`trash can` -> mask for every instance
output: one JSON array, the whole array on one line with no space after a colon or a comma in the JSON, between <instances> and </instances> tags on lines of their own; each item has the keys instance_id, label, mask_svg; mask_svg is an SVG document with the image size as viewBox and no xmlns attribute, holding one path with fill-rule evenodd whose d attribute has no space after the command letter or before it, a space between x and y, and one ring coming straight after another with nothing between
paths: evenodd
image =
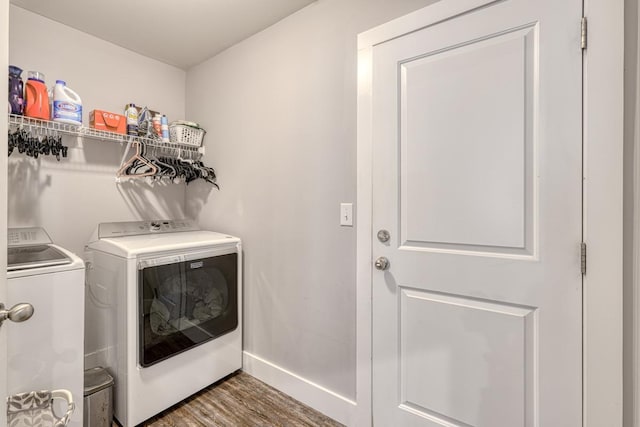
<instances>
[{"instance_id":1,"label":"trash can","mask_svg":"<svg viewBox=\"0 0 640 427\"><path fill-rule=\"evenodd\" d=\"M112 398L114 379L103 367L97 367L95 368L84 370L84 418L83 423L84 427L111 427L113 420L113 411Z\"/></svg>"}]
</instances>

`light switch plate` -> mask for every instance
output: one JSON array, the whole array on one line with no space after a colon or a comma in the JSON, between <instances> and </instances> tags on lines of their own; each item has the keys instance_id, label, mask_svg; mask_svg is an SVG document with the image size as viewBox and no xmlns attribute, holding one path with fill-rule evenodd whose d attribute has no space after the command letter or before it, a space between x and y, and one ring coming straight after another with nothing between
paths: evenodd
<instances>
[{"instance_id":1,"label":"light switch plate","mask_svg":"<svg viewBox=\"0 0 640 427\"><path fill-rule=\"evenodd\" d=\"M340 203L340 226L353 226L353 203Z\"/></svg>"}]
</instances>

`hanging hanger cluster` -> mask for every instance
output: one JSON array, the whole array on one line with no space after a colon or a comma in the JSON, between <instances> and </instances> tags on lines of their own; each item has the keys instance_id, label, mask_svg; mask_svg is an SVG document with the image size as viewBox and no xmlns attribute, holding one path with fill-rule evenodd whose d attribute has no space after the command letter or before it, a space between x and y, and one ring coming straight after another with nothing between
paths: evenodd
<instances>
[{"instance_id":1,"label":"hanging hanger cluster","mask_svg":"<svg viewBox=\"0 0 640 427\"><path fill-rule=\"evenodd\" d=\"M8 155L16 151L38 159L39 155L53 155L59 160L68 155L68 147L61 144L63 135L128 143L115 179L118 183L124 178L147 178L149 182L160 181L178 183L184 182L188 183L201 179L219 188L216 182L216 174L213 168L205 166L201 159L203 151L201 135L199 141L192 135L187 132L183 142L167 142L146 138L134 137L57 122L39 120L23 116L9 115L10 130L8 137ZM135 147L135 153L127 159L131 147Z\"/></svg>"},{"instance_id":2,"label":"hanging hanger cluster","mask_svg":"<svg viewBox=\"0 0 640 427\"><path fill-rule=\"evenodd\" d=\"M62 138L57 132L46 130L38 133L32 130L28 131L23 128L19 128L13 132L10 131L8 135L8 153L9 157L17 148L18 152L37 159L41 155L54 155L59 162L62 157L67 158L68 147L62 144Z\"/></svg>"},{"instance_id":3,"label":"hanging hanger cluster","mask_svg":"<svg viewBox=\"0 0 640 427\"><path fill-rule=\"evenodd\" d=\"M199 159L201 154L195 149L190 149L171 146L162 147L154 145L149 147L142 141L134 140L129 143L125 152L121 166L117 172L117 180L123 177L138 178L148 178L152 180L160 180L164 179L174 183L186 182L187 184L198 179L202 179L218 188L214 168L206 167ZM135 145L135 153L125 161L130 145Z\"/></svg>"}]
</instances>

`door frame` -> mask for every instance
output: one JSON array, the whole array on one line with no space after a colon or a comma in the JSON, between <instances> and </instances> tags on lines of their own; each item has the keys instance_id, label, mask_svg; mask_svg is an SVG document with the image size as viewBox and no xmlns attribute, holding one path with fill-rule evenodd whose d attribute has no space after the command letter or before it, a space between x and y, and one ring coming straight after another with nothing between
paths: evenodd
<instances>
[{"instance_id":1,"label":"door frame","mask_svg":"<svg viewBox=\"0 0 640 427\"><path fill-rule=\"evenodd\" d=\"M583 239L588 249L587 273L583 281L583 427L622 426L623 378L622 346L623 238L623 79L624 45L624 0L583 0L584 13L588 20L590 33L583 63L583 141L584 145ZM442 0L434 4L374 28L358 35L357 192L356 230L357 234L356 277L357 287L356 320L356 412L354 419L356 426L372 426L372 244L372 90L371 71L373 46L419 29L455 14L489 4L493 0ZM577 34L581 23L576 22Z\"/></svg>"},{"instance_id":2,"label":"door frame","mask_svg":"<svg viewBox=\"0 0 640 427\"><path fill-rule=\"evenodd\" d=\"M6 178L0 180L0 212L5 212L0 217L0 248L7 248L7 207L8 203L7 192L8 156L3 156L0 156L0 175ZM7 70L9 62L9 1L0 0L0 58L1 60L0 69ZM7 344L7 338L6 327L0 327L0 405L5 409L5 397L7 393L7 356L6 352ZM10 305L11 302L7 301L7 280L6 276L7 256L7 249L0 251L0 302ZM0 135L7 135L8 129L8 120L0 120ZM8 99L8 87L0 84L0 99ZM8 153L7 139L2 137L0 147L0 152L4 153ZM7 425L6 418L6 409L0 410L0 425Z\"/></svg>"}]
</instances>

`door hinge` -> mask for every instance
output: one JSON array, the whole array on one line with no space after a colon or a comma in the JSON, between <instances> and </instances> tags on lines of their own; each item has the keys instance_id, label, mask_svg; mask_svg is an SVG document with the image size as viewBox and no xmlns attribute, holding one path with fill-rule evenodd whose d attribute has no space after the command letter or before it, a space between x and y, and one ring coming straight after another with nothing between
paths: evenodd
<instances>
[{"instance_id":1,"label":"door hinge","mask_svg":"<svg viewBox=\"0 0 640 427\"><path fill-rule=\"evenodd\" d=\"M581 22L581 49L586 49L587 47L587 19L586 17L582 17Z\"/></svg>"},{"instance_id":2,"label":"door hinge","mask_svg":"<svg viewBox=\"0 0 640 427\"><path fill-rule=\"evenodd\" d=\"M587 247L586 243L582 242L580 246L581 246L580 256L581 262L581 271L582 275L586 275L587 254Z\"/></svg>"}]
</instances>

